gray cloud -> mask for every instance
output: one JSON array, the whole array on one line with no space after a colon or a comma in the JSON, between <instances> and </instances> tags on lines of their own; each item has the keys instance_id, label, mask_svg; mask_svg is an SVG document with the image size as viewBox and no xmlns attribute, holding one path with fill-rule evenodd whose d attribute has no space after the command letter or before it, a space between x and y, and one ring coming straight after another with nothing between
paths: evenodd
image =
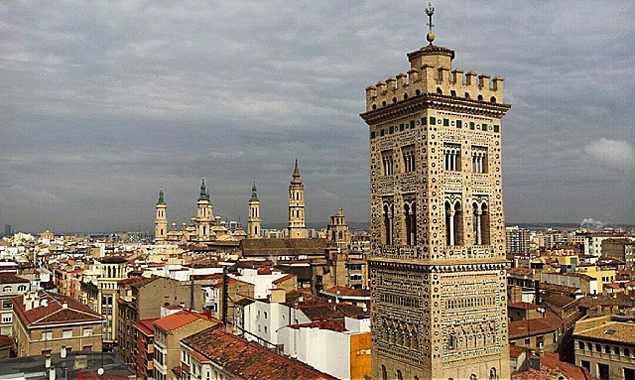
<instances>
[{"instance_id":1,"label":"gray cloud","mask_svg":"<svg viewBox=\"0 0 635 380\"><path fill-rule=\"evenodd\" d=\"M213 205L221 215L244 221L252 178L257 179L265 223L285 221L287 188L294 159L299 158L307 193L307 215L310 222L324 222L341 206L350 221L368 221L368 147L366 127L357 115L364 110L364 87L408 69L405 53L424 45L426 2L339 1L335 2L180 2L174 5L149 1L98 2L3 3L0 13L0 222L31 230L95 230L151 228L158 188L164 185L170 220L179 223L193 215L201 174L210 182ZM622 167L611 168L595 153L606 151L607 142L634 146L632 101L635 89L633 3L626 1L609 2L594 8L583 2L560 1L541 3L445 1L436 5L435 25L439 44L456 50L455 67L505 76L506 100L514 104L503 123L505 218L510 221L579 221L588 216L608 222L634 222L633 176Z\"/></svg>"}]
</instances>

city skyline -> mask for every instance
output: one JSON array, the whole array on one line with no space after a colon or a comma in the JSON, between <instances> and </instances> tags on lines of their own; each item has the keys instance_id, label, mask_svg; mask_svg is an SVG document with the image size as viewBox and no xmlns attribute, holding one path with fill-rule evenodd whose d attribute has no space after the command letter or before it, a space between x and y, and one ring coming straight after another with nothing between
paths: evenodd
<instances>
[{"instance_id":1,"label":"city skyline","mask_svg":"<svg viewBox=\"0 0 635 380\"><path fill-rule=\"evenodd\" d=\"M0 9L3 31L0 73L3 137L0 141L0 222L31 230L94 231L151 228L160 186L164 187L169 223L188 221L194 210L201 176L208 181L214 213L246 223L252 180L256 179L264 226L287 220L287 188L297 157L306 191L307 224L324 222L342 206L349 221L369 220L368 132L358 114L364 111L364 89L369 78L393 76L395 66L405 72L404 53L425 45L425 2L386 5L380 2L297 3L276 5L220 3L203 10L189 3L176 6L119 3L115 5L3 5ZM506 118L503 136L503 171L506 220L513 222L581 222L585 217L612 223L633 223L635 155L630 99L635 82L634 49L628 43L635 33L631 21L635 7L624 1L593 7L571 2L508 4L439 2L435 19L436 44L458 51L454 66L505 77L506 101L515 105Z\"/></svg>"}]
</instances>

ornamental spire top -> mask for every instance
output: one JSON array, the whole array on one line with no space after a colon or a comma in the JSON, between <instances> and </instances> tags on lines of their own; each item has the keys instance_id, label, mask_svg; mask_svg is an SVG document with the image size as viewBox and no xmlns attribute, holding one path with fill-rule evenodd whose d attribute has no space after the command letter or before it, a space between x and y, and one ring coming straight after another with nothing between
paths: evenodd
<instances>
[{"instance_id":1,"label":"ornamental spire top","mask_svg":"<svg viewBox=\"0 0 635 380\"><path fill-rule=\"evenodd\" d=\"M433 6L432 8L432 3L429 3L428 7L424 10L428 16L429 20L427 24L429 28L429 32L426 37L429 43L429 45L431 45L435 38L435 36L432 30L434 26L433 21L433 15L435 10Z\"/></svg>"}]
</instances>

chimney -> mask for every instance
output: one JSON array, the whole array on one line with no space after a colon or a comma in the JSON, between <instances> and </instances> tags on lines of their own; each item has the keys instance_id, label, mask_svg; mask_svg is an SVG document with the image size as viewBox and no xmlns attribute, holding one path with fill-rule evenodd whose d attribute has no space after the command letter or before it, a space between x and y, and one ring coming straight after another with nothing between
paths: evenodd
<instances>
[{"instance_id":1,"label":"chimney","mask_svg":"<svg viewBox=\"0 0 635 380\"><path fill-rule=\"evenodd\" d=\"M45 368L47 369L51 367L51 354L46 354L45 359Z\"/></svg>"},{"instance_id":2,"label":"chimney","mask_svg":"<svg viewBox=\"0 0 635 380\"><path fill-rule=\"evenodd\" d=\"M61 348L60 355L61 358L66 358L67 356L67 351L66 346L62 346Z\"/></svg>"},{"instance_id":3,"label":"chimney","mask_svg":"<svg viewBox=\"0 0 635 380\"><path fill-rule=\"evenodd\" d=\"M49 370L49 380L56 380L56 374L55 367L53 366L51 366Z\"/></svg>"},{"instance_id":4,"label":"chimney","mask_svg":"<svg viewBox=\"0 0 635 380\"><path fill-rule=\"evenodd\" d=\"M62 303L62 308L65 309L69 308L68 307L68 305L66 301L64 301L63 305Z\"/></svg>"}]
</instances>

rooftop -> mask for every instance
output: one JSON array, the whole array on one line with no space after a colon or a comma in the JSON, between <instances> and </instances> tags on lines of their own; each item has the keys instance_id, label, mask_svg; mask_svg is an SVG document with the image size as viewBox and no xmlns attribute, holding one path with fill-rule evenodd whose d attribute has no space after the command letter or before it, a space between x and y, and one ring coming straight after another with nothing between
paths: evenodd
<instances>
[{"instance_id":1,"label":"rooftop","mask_svg":"<svg viewBox=\"0 0 635 380\"><path fill-rule=\"evenodd\" d=\"M222 329L215 326L205 329L182 340L182 342L207 358L212 360L237 377L247 380L258 379L295 379L300 380L307 379L336 379L329 375L321 372L308 365L276 354L269 350L229 333L225 333Z\"/></svg>"},{"instance_id":2,"label":"rooftop","mask_svg":"<svg viewBox=\"0 0 635 380\"><path fill-rule=\"evenodd\" d=\"M170 331L175 330L195 321L200 319L209 321L213 322L222 323L218 320L210 317L204 314L185 310L167 316L163 318L156 320L153 324L166 331Z\"/></svg>"},{"instance_id":3,"label":"rooftop","mask_svg":"<svg viewBox=\"0 0 635 380\"><path fill-rule=\"evenodd\" d=\"M62 359L59 354L52 354L51 359L52 364L55 368L56 376L59 379L69 378L67 379L83 379L99 378L90 375L100 368L104 368L105 372L103 379L124 379L134 375L127 367L121 359L116 357L114 353L104 352L93 352L71 351L66 358ZM42 354L38 356L33 356L4 359L0 359L0 379L10 378L15 379L19 373L30 380L48 380L48 375L45 368L45 358ZM81 355L85 355L87 360L87 368L75 370L74 367L75 358Z\"/></svg>"},{"instance_id":4,"label":"rooftop","mask_svg":"<svg viewBox=\"0 0 635 380\"><path fill-rule=\"evenodd\" d=\"M83 323L100 323L103 318L91 309L70 297L55 293L51 293L43 291L37 292L36 306L27 311L24 302L24 295L19 296L12 298L12 301L15 313L24 323L28 327L44 326L54 324Z\"/></svg>"}]
</instances>

